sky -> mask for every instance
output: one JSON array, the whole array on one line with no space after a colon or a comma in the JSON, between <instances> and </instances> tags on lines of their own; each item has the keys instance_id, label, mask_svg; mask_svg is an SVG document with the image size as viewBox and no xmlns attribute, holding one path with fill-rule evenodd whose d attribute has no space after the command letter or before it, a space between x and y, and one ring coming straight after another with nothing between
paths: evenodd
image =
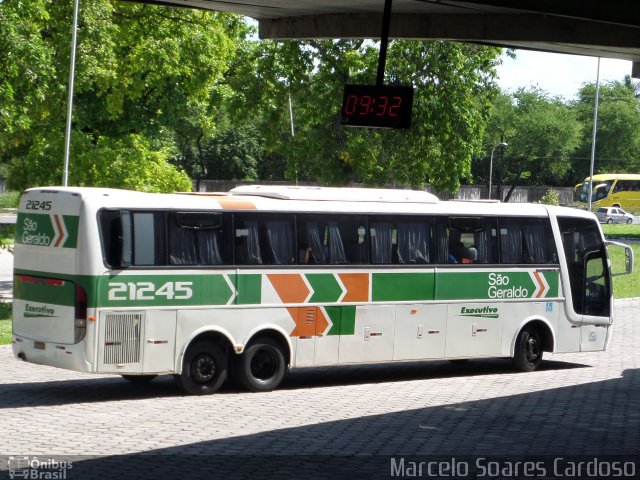
<instances>
[{"instance_id":1,"label":"sky","mask_svg":"<svg viewBox=\"0 0 640 480\"><path fill-rule=\"evenodd\" d=\"M573 100L582 84L596 81L597 73L597 58L581 56L539 52L520 50L516 50L516 58L512 59L503 55L503 63L498 69L498 83L503 90L514 91L520 87L536 86L553 96L560 96L568 100ZM631 75L631 61L602 58L600 66L600 78L601 84L607 81L617 80L622 81L625 75Z\"/></svg>"}]
</instances>

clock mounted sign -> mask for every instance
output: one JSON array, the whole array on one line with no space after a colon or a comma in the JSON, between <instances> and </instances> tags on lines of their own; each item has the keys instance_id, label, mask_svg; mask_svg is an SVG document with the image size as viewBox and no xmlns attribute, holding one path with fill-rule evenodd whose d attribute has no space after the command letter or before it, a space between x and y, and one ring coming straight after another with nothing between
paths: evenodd
<instances>
[{"instance_id":1,"label":"clock mounted sign","mask_svg":"<svg viewBox=\"0 0 640 480\"><path fill-rule=\"evenodd\" d=\"M413 88L400 86L352 85L345 85L341 113L341 124L348 126L353 126L383 128L409 128L411 123L411 115L413 100Z\"/></svg>"}]
</instances>

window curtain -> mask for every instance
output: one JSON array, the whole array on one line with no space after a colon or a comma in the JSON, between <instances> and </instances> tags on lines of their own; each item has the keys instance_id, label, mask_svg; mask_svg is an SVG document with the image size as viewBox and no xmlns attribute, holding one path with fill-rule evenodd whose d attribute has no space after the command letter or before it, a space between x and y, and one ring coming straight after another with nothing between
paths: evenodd
<instances>
[{"instance_id":1,"label":"window curtain","mask_svg":"<svg viewBox=\"0 0 640 480\"><path fill-rule=\"evenodd\" d=\"M399 263L421 263L419 264L429 263L429 245L428 228L426 224L418 223L400 223L398 226L397 240L398 258Z\"/></svg>"},{"instance_id":2,"label":"window curtain","mask_svg":"<svg viewBox=\"0 0 640 480\"><path fill-rule=\"evenodd\" d=\"M501 237L501 259L502 263L509 263L513 264L522 262L522 256L523 252L522 245L522 235L521 226L516 224L509 224L507 225L501 226L500 239Z\"/></svg>"},{"instance_id":3,"label":"window curtain","mask_svg":"<svg viewBox=\"0 0 640 480\"><path fill-rule=\"evenodd\" d=\"M319 231L318 222L307 222L306 225L307 241L307 245L305 245L305 248L310 247L312 250L312 256L314 263L319 264L325 264L327 263L323 245L320 235Z\"/></svg>"},{"instance_id":4,"label":"window curtain","mask_svg":"<svg viewBox=\"0 0 640 480\"><path fill-rule=\"evenodd\" d=\"M436 229L436 233L437 259L438 263L449 263L449 255L448 238L447 234L446 227L443 223L438 223Z\"/></svg>"},{"instance_id":5,"label":"window curtain","mask_svg":"<svg viewBox=\"0 0 640 480\"><path fill-rule=\"evenodd\" d=\"M529 253L535 263L550 263L551 259L549 258L547 240L551 232L547 232L543 225L529 224L522 226L523 233Z\"/></svg>"},{"instance_id":6,"label":"window curtain","mask_svg":"<svg viewBox=\"0 0 640 480\"><path fill-rule=\"evenodd\" d=\"M204 265L218 265L223 263L221 254L220 254L218 230L209 229L203 229L201 230L196 230L197 246L200 263Z\"/></svg>"},{"instance_id":7,"label":"window curtain","mask_svg":"<svg viewBox=\"0 0 640 480\"><path fill-rule=\"evenodd\" d=\"M287 221L271 221L265 222L267 242L272 259L274 264L279 265L286 265L294 263L292 232L291 223Z\"/></svg>"},{"instance_id":8,"label":"window curtain","mask_svg":"<svg viewBox=\"0 0 640 480\"><path fill-rule=\"evenodd\" d=\"M336 222L329 222L328 226L329 260L329 264L342 264L346 263L346 257L343 244L338 226Z\"/></svg>"},{"instance_id":9,"label":"window curtain","mask_svg":"<svg viewBox=\"0 0 640 480\"><path fill-rule=\"evenodd\" d=\"M243 244L243 252L246 260L246 264L262 264L261 252L259 242L258 224L257 221L245 221L244 226L248 233Z\"/></svg>"},{"instance_id":10,"label":"window curtain","mask_svg":"<svg viewBox=\"0 0 640 480\"><path fill-rule=\"evenodd\" d=\"M195 230L178 227L177 225L173 225L170 232L170 241L169 258L170 264L177 265L193 265L197 263L196 241Z\"/></svg>"},{"instance_id":11,"label":"window curtain","mask_svg":"<svg viewBox=\"0 0 640 480\"><path fill-rule=\"evenodd\" d=\"M388 264L392 263L392 223L373 223L371 226L371 233L370 237L371 245L371 262L377 264Z\"/></svg>"},{"instance_id":12,"label":"window curtain","mask_svg":"<svg viewBox=\"0 0 640 480\"><path fill-rule=\"evenodd\" d=\"M495 248L493 236L491 234L492 227L488 227L483 230L474 233L474 245L478 253L477 263L497 263L497 259L495 257Z\"/></svg>"}]
</instances>

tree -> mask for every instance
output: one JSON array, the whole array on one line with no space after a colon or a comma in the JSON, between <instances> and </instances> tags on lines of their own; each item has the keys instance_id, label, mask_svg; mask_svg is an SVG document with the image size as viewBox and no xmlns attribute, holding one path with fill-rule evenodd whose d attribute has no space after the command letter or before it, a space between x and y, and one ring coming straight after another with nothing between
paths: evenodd
<instances>
[{"instance_id":1,"label":"tree","mask_svg":"<svg viewBox=\"0 0 640 480\"><path fill-rule=\"evenodd\" d=\"M622 82L614 81L601 85L599 101L595 164L596 173L636 173L640 165L640 101L638 97L638 85L628 77ZM589 175L592 141L596 85L592 83L583 86L578 93L578 99L572 106L584 126L580 146L572 166L575 180L580 182Z\"/></svg>"},{"instance_id":2,"label":"tree","mask_svg":"<svg viewBox=\"0 0 640 480\"><path fill-rule=\"evenodd\" d=\"M469 177L471 156L479 149L489 109L489 102L495 87L493 80L500 50L457 43L400 41L391 42L387 62L386 83L415 86L414 126L408 131L388 131L345 127L340 124L340 106L344 83L373 83L379 54L374 42L359 40L314 41L263 42L247 55L250 60L237 68L235 77L230 80L236 92L234 102L236 118L247 119L249 108L254 117L258 113L257 125L263 133L267 146L264 156L281 155L287 163L285 175L290 180L312 180L335 184L362 182L373 184L401 183L420 186L427 182L441 190L452 191L459 187L460 179ZM293 105L295 136L290 133L289 96Z\"/></svg>"},{"instance_id":3,"label":"tree","mask_svg":"<svg viewBox=\"0 0 640 480\"><path fill-rule=\"evenodd\" d=\"M247 28L238 16L186 9L174 9L106 0L88 0L81 2L79 25L71 159L69 180L71 184L88 185L134 186L147 189L184 189L190 186L189 176L167 163L177 152L177 136L190 143L216 130L215 111L225 93L221 82L228 63L235 51L235 41L245 34ZM5 59L10 68L4 69L0 82L0 110L5 123L0 148L0 160L8 166L9 183L18 189L34 184L58 183L62 175L62 157L69 58L71 3L40 0L25 2L7 0L0 3L0 52L12 52ZM150 172L141 172L138 165L131 165L124 155L149 167Z\"/></svg>"},{"instance_id":4,"label":"tree","mask_svg":"<svg viewBox=\"0 0 640 480\"><path fill-rule=\"evenodd\" d=\"M522 184L562 186L571 175L571 157L579 145L581 125L572 109L559 99L550 97L541 89L533 88L528 90L520 89L511 95L503 93L496 98L485 138L485 150L487 154L482 163L488 165L490 152L499 142L505 142L509 145L505 150L504 162L501 166L494 156L494 177L496 185L509 184L510 188L503 201L508 201L515 187ZM483 176L488 169L478 171L478 178L486 178L488 184L488 176Z\"/></svg>"}]
</instances>

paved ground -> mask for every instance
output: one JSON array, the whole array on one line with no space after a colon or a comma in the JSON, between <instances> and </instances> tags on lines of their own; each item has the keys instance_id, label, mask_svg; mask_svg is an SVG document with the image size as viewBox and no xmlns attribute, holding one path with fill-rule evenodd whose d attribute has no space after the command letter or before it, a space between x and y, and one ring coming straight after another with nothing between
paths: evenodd
<instances>
[{"instance_id":1,"label":"paved ground","mask_svg":"<svg viewBox=\"0 0 640 480\"><path fill-rule=\"evenodd\" d=\"M615 337L609 352L551 355L541 371L525 374L512 372L508 361L493 359L456 364L447 362L419 363L388 366L326 368L293 372L280 389L272 393L251 394L228 389L210 397L182 397L169 378L160 378L145 386L131 385L117 377L86 375L14 361L9 347L0 347L0 416L4 428L0 433L0 470L6 470L8 454L14 463L26 457L71 462L73 468L65 470L66 478L390 478L401 459L425 461L438 460L461 471L461 464L473 467L479 456L495 458L500 469L519 456L545 455L545 475L536 478L559 478L552 466L553 458L584 454L589 461L609 455L629 455L622 460L637 459L640 442L640 299L615 302ZM628 465L640 477L640 460ZM461 478L473 478L477 468Z\"/></svg>"}]
</instances>

